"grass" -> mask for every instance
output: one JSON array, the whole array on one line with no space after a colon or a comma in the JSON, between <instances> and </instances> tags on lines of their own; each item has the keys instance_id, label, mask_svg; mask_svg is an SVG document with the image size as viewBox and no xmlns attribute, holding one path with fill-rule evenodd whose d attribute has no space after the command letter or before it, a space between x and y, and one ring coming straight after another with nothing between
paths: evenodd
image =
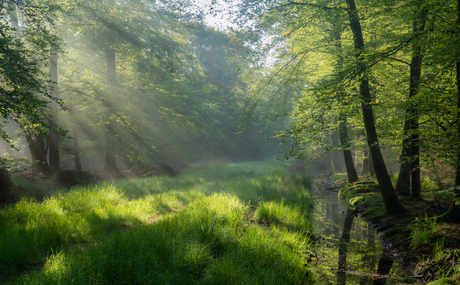
<instances>
[{"instance_id":1,"label":"grass","mask_svg":"<svg viewBox=\"0 0 460 285\"><path fill-rule=\"evenodd\" d=\"M202 167L189 174L176 177L157 177L145 179L133 179L85 187L72 188L70 192L50 197L41 202L24 197L19 203L0 210L0 282L7 284L302 284L310 282L311 275L306 267L310 256L312 224L309 215L312 208L312 202L305 188L312 181L306 176L288 174L284 162L266 161L261 163L246 163L208 168Z\"/></svg>"},{"instance_id":2,"label":"grass","mask_svg":"<svg viewBox=\"0 0 460 285\"><path fill-rule=\"evenodd\" d=\"M410 247L414 249L418 248L424 245L429 244L431 239L438 236L441 234L439 225L437 224L435 219L426 217L423 219L416 219L408 228L412 230L411 234Z\"/></svg>"}]
</instances>

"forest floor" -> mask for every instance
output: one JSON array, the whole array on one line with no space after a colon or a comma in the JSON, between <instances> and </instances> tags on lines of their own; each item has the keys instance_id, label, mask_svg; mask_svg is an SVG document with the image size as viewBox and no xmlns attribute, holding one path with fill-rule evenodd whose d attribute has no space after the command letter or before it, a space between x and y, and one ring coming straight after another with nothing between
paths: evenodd
<instances>
[{"instance_id":1,"label":"forest floor","mask_svg":"<svg viewBox=\"0 0 460 285\"><path fill-rule=\"evenodd\" d=\"M409 212L393 216L384 216L381 211L372 210L378 207L383 208L383 204L381 200L375 204L365 202L374 200L371 199L357 205L356 212L362 214L364 219L373 225L376 229L380 237L395 259L414 272L416 278L429 282L443 278L448 278L452 283L444 283L447 284L460 284L460 239L460 225L452 223L443 223L437 222L434 218L446 212L450 205L450 200L438 201L426 199L418 201L410 201L408 198L400 197L400 202Z\"/></svg>"}]
</instances>

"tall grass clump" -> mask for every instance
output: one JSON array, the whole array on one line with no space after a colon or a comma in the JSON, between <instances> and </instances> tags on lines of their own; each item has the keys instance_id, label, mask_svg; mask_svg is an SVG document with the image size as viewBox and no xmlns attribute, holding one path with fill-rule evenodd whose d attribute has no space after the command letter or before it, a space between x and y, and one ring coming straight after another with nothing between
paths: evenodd
<instances>
[{"instance_id":1,"label":"tall grass clump","mask_svg":"<svg viewBox=\"0 0 460 285\"><path fill-rule=\"evenodd\" d=\"M440 231L439 227L437 224L435 219L426 217L423 219L417 219L408 227L412 230L410 238L411 237L410 245L413 250L429 243L431 238L435 237L435 236L439 235Z\"/></svg>"},{"instance_id":2,"label":"tall grass clump","mask_svg":"<svg viewBox=\"0 0 460 285\"><path fill-rule=\"evenodd\" d=\"M132 179L84 187L73 188L67 193L50 197L41 202L30 199L25 199L0 211L0 282L8 284L246 284L306 284L310 278L307 260L311 253L310 244L312 202L305 187L310 178L290 175L285 164L280 162L266 161L257 163L247 163L201 168L188 174L175 177L156 177L141 179Z\"/></svg>"}]
</instances>

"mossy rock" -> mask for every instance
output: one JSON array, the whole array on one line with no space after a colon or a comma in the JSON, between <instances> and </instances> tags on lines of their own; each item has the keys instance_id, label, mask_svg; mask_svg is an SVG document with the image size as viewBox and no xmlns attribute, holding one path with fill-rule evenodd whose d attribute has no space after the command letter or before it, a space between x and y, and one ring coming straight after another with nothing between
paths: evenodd
<instances>
[{"instance_id":1,"label":"mossy rock","mask_svg":"<svg viewBox=\"0 0 460 285\"><path fill-rule=\"evenodd\" d=\"M379 190L379 186L373 181L362 181L354 183L353 183L343 187L341 189L339 192L339 196L342 196L346 198L346 200L350 200L350 199L365 193L378 192Z\"/></svg>"},{"instance_id":2,"label":"mossy rock","mask_svg":"<svg viewBox=\"0 0 460 285\"><path fill-rule=\"evenodd\" d=\"M354 207L356 208L359 203L363 202L366 198L365 196L357 196L349 200L350 204Z\"/></svg>"}]
</instances>

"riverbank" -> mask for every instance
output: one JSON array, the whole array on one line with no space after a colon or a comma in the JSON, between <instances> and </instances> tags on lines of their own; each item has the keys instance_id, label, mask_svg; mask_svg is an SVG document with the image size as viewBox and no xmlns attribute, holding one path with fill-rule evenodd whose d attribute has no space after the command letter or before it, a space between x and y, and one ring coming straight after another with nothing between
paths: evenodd
<instances>
[{"instance_id":1,"label":"riverbank","mask_svg":"<svg viewBox=\"0 0 460 285\"><path fill-rule=\"evenodd\" d=\"M374 227L391 255L402 264L414 272L414 277L425 282L430 282L444 278L445 282L439 284L459 284L460 274L460 225L451 223L444 223L436 222L433 218L445 212L450 205L449 199L439 200L426 198L429 193L422 193L423 200L411 202L408 198L400 197L400 202L409 212L393 216L385 216L382 199L378 187L372 180L368 179L354 185L342 187L338 194L341 200L354 210L356 214L361 214L362 218Z\"/></svg>"}]
</instances>

